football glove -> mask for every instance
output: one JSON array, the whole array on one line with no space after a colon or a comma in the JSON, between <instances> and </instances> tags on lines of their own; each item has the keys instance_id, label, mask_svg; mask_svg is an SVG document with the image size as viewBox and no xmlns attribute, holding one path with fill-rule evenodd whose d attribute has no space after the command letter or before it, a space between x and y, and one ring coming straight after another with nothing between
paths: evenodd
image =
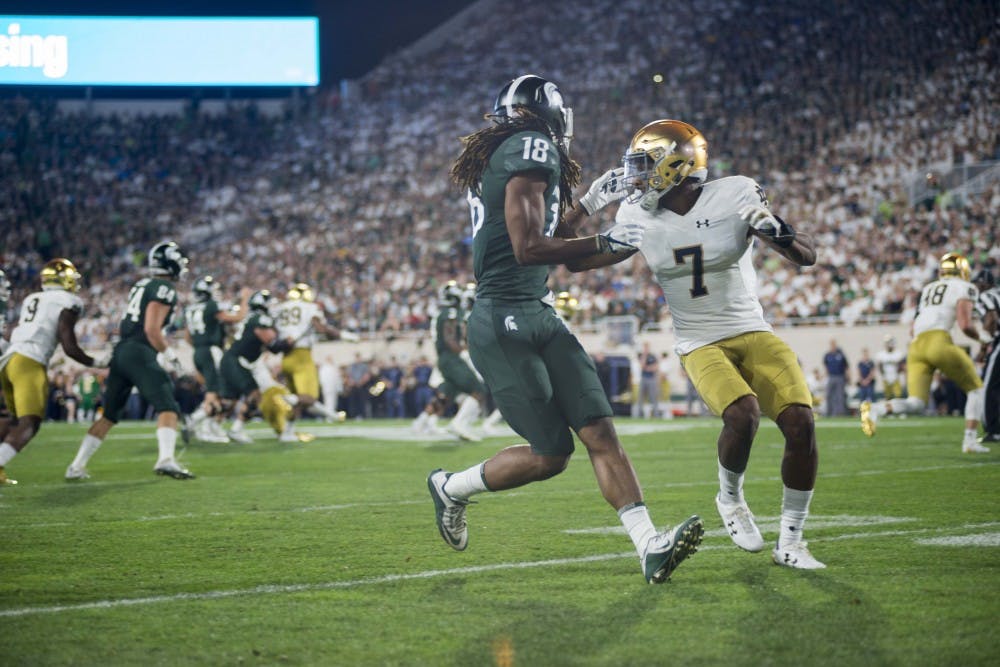
<instances>
[{"instance_id":1,"label":"football glove","mask_svg":"<svg viewBox=\"0 0 1000 667\"><path fill-rule=\"evenodd\" d=\"M620 167L608 171L593 182L587 192L578 201L589 216L609 204L620 200L625 196L624 179L624 168Z\"/></svg>"},{"instance_id":2,"label":"football glove","mask_svg":"<svg viewBox=\"0 0 1000 667\"><path fill-rule=\"evenodd\" d=\"M599 254L616 254L626 252L633 252L638 250L642 242L644 231L642 225L635 223L617 224L605 233L596 235Z\"/></svg>"},{"instance_id":3,"label":"football glove","mask_svg":"<svg viewBox=\"0 0 1000 667\"><path fill-rule=\"evenodd\" d=\"M795 230L764 206L749 204L740 209L739 214L757 234L770 240L780 247L786 248L792 245L796 236Z\"/></svg>"},{"instance_id":4,"label":"football glove","mask_svg":"<svg viewBox=\"0 0 1000 667\"><path fill-rule=\"evenodd\" d=\"M92 368L103 369L109 367L113 352L109 350L101 354L100 356L92 357L93 361L91 365Z\"/></svg>"},{"instance_id":5,"label":"football glove","mask_svg":"<svg viewBox=\"0 0 1000 667\"><path fill-rule=\"evenodd\" d=\"M183 368L179 359L173 348L167 347L161 354L163 367L169 372L180 376L183 372Z\"/></svg>"}]
</instances>

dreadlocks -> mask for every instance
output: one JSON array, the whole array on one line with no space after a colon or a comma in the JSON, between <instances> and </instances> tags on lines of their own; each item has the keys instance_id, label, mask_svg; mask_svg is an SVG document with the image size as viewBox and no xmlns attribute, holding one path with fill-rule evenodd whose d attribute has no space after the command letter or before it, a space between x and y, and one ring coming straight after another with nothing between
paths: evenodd
<instances>
[{"instance_id":1,"label":"dreadlocks","mask_svg":"<svg viewBox=\"0 0 1000 667\"><path fill-rule=\"evenodd\" d=\"M529 110L522 107L520 116L511 119L506 122L489 126L461 139L465 148L452 167L450 174L453 181L462 188L473 191L476 195L480 195L481 180L482 174L492 153L510 136L523 131L536 131L549 136L550 130L544 121ZM581 166L569 157L564 147L556 143L560 161L560 214L572 206L572 191L579 184L581 177Z\"/></svg>"}]
</instances>

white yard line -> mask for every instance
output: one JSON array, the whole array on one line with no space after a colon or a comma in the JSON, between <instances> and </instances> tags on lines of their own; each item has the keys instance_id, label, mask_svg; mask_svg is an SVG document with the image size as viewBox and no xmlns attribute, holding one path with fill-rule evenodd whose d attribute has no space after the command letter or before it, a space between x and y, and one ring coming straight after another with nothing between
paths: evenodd
<instances>
[{"instance_id":1,"label":"white yard line","mask_svg":"<svg viewBox=\"0 0 1000 667\"><path fill-rule=\"evenodd\" d=\"M136 598L121 598L84 603L38 607L24 607L0 610L0 617L20 617L67 612L149 605L165 603L222 599L242 596L273 595L354 588L406 581L431 579L440 577L587 563L637 557L634 551L538 561L498 563L487 565L426 571L407 574L387 575L344 581L304 584L280 585L262 585L251 588L165 595ZM892 537L971 530L996 527L1000 521L943 528L932 528L903 531L886 531L878 533L859 533L812 539L813 543L850 539L868 539L888 536ZM973 546L996 546L996 533L989 533L981 541L972 536L963 544ZM701 546L700 551L712 551L732 548L730 544ZM957 545L958 536L942 538L948 546ZM928 544L926 539L914 540L920 544Z\"/></svg>"}]
</instances>

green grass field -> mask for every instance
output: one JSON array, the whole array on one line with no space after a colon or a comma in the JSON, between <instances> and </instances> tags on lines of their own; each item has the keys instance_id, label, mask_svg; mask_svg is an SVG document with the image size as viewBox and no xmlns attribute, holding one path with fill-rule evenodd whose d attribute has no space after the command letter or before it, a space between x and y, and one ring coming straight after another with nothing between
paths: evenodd
<instances>
[{"instance_id":1,"label":"green grass field","mask_svg":"<svg viewBox=\"0 0 1000 667\"><path fill-rule=\"evenodd\" d=\"M732 546L715 511L717 420L617 421L641 480L655 522L662 527L698 512L708 528L703 547L662 586L646 585L630 542L600 495L582 447L563 476L510 492L480 496L469 512L470 546L463 554L450 550L438 536L424 478L432 468L461 469L518 440L505 436L474 445L416 440L402 421L316 426L320 438L308 445L281 445L260 426L252 446L192 444L179 456L199 477L187 483L153 475L156 452L152 424L122 424L89 464L92 480L68 484L61 479L85 427L49 424L7 470L21 484L0 490L3 539L0 556L0 665L92 664L509 665L994 665L1000 645L1000 522L996 519L1000 470L998 454L962 455L960 420L945 418L884 422L875 440L864 439L854 420L820 420L820 477L806 533L812 552L829 567L812 573L779 568L764 553L748 554ZM761 426L746 481L746 494L768 541L776 538L781 493L779 432L769 422Z\"/></svg>"}]
</instances>

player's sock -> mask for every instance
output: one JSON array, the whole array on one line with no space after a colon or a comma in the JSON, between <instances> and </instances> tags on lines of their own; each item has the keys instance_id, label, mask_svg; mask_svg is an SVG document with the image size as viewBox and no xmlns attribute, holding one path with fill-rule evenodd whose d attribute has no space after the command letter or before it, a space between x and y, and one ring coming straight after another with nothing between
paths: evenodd
<instances>
[{"instance_id":1,"label":"player's sock","mask_svg":"<svg viewBox=\"0 0 1000 667\"><path fill-rule=\"evenodd\" d=\"M784 546L801 541L802 530L808 513L813 491L794 490L786 486L784 488L780 526L779 545Z\"/></svg>"},{"instance_id":2,"label":"player's sock","mask_svg":"<svg viewBox=\"0 0 1000 667\"><path fill-rule=\"evenodd\" d=\"M718 468L718 476L720 484L720 498L723 503L730 504L744 503L743 488L745 473L738 473L727 469L719 461Z\"/></svg>"},{"instance_id":3,"label":"player's sock","mask_svg":"<svg viewBox=\"0 0 1000 667\"><path fill-rule=\"evenodd\" d=\"M193 427L197 425L209 416L203 407L199 407L189 416L190 424Z\"/></svg>"},{"instance_id":4,"label":"player's sock","mask_svg":"<svg viewBox=\"0 0 1000 667\"><path fill-rule=\"evenodd\" d=\"M84 437L81 443L76 456L71 465L77 469L84 469L92 456L102 444L102 440L88 433Z\"/></svg>"},{"instance_id":5,"label":"player's sock","mask_svg":"<svg viewBox=\"0 0 1000 667\"><path fill-rule=\"evenodd\" d=\"M490 428L494 426L499 423L502 419L502 415L499 410L500 409L495 409L484 421L483 426L486 428Z\"/></svg>"},{"instance_id":6,"label":"player's sock","mask_svg":"<svg viewBox=\"0 0 1000 667\"><path fill-rule=\"evenodd\" d=\"M307 411L313 413L326 419L336 420L337 416L335 411L331 411L324 405L322 403L316 402L307 409Z\"/></svg>"},{"instance_id":7,"label":"player's sock","mask_svg":"<svg viewBox=\"0 0 1000 667\"><path fill-rule=\"evenodd\" d=\"M434 414L428 415L427 424L427 429L431 431L437 430L438 415Z\"/></svg>"},{"instance_id":8,"label":"player's sock","mask_svg":"<svg viewBox=\"0 0 1000 667\"><path fill-rule=\"evenodd\" d=\"M644 554L651 538L656 535L656 530L652 522L647 508L643 502L628 504L617 511L621 521L633 542L640 556Z\"/></svg>"},{"instance_id":9,"label":"player's sock","mask_svg":"<svg viewBox=\"0 0 1000 667\"><path fill-rule=\"evenodd\" d=\"M454 473L449 477L443 488L446 494L454 498L461 500L465 500L476 494L489 491L484 479L483 472L484 462L460 472Z\"/></svg>"},{"instance_id":10,"label":"player's sock","mask_svg":"<svg viewBox=\"0 0 1000 667\"><path fill-rule=\"evenodd\" d=\"M175 454L176 442L178 433L175 428L165 427L157 427L156 432L159 454L158 463L173 460Z\"/></svg>"},{"instance_id":11,"label":"player's sock","mask_svg":"<svg viewBox=\"0 0 1000 667\"><path fill-rule=\"evenodd\" d=\"M6 442L3 442L0 446L0 467L5 466L18 452L13 446Z\"/></svg>"},{"instance_id":12,"label":"player's sock","mask_svg":"<svg viewBox=\"0 0 1000 667\"><path fill-rule=\"evenodd\" d=\"M300 400L298 395L287 393L281 395L281 399L290 406L294 407L299 404Z\"/></svg>"},{"instance_id":13,"label":"player's sock","mask_svg":"<svg viewBox=\"0 0 1000 667\"><path fill-rule=\"evenodd\" d=\"M466 396L461 402L458 410L453 420L462 425L470 425L479 416L479 403L473 396Z\"/></svg>"},{"instance_id":14,"label":"player's sock","mask_svg":"<svg viewBox=\"0 0 1000 667\"><path fill-rule=\"evenodd\" d=\"M243 431L245 421L241 418L234 419L230 430L238 433Z\"/></svg>"}]
</instances>

